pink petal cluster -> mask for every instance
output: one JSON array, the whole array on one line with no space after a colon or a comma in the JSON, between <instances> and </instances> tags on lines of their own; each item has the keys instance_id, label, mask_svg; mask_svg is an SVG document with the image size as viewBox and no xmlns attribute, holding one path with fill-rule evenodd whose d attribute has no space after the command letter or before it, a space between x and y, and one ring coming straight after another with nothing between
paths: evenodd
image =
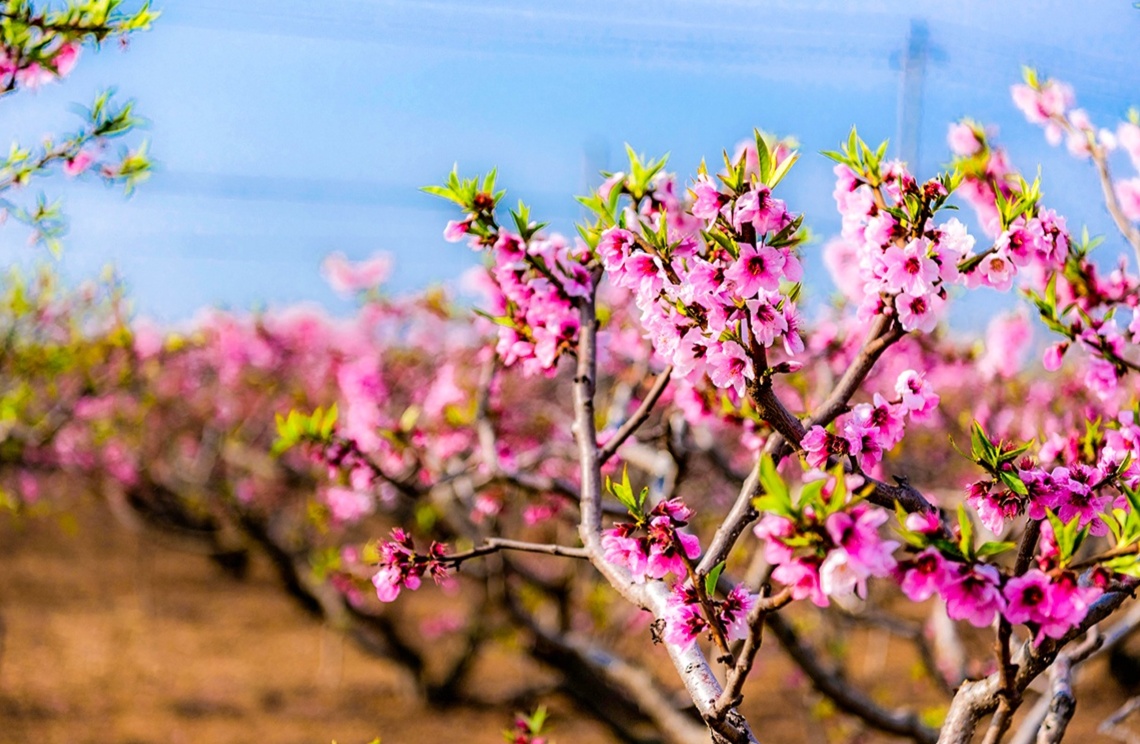
<instances>
[{"instance_id":1,"label":"pink petal cluster","mask_svg":"<svg viewBox=\"0 0 1140 744\"><path fill-rule=\"evenodd\" d=\"M700 557L700 546L698 537L682 530L693 513L678 500L660 502L646 516L645 520L637 522L617 522L610 528L603 531L601 540L605 559L609 562L627 569L635 582L642 583L651 579L662 579L671 574L680 577L686 575L686 558L690 560Z\"/></svg>"},{"instance_id":2,"label":"pink petal cluster","mask_svg":"<svg viewBox=\"0 0 1140 744\"><path fill-rule=\"evenodd\" d=\"M829 515L822 525L813 521L802 529L789 517L772 514L763 515L753 532L762 542L765 559L773 566L772 578L790 588L793 599L809 599L819 606L828 606L830 597L855 595L865 598L868 578L892 576L897 565L892 553L899 547L898 541L882 540L878 531L888 518L887 512L861 502L848 508ZM804 531L812 535L810 551L803 552Z\"/></svg>"},{"instance_id":3,"label":"pink petal cluster","mask_svg":"<svg viewBox=\"0 0 1140 744\"><path fill-rule=\"evenodd\" d=\"M789 356L804 351L796 305L779 292L783 282L800 282L803 270L791 249L770 247L763 240L789 226L793 218L782 201L772 196L769 188L756 182L741 194L722 193L708 176L701 176L693 186L694 201L689 205L670 200L661 212L648 215L655 230L666 215L682 215L667 223L671 248L664 256L634 231L616 227L604 232L596 248L603 267L616 285L632 292L644 328L659 358L674 365L675 376L696 384L707 377L713 385L743 398L748 381L757 377L749 349L754 342L765 349L780 344ZM728 232L737 237L738 255L733 255L710 240L706 245L698 232L708 226Z\"/></svg>"},{"instance_id":4,"label":"pink petal cluster","mask_svg":"<svg viewBox=\"0 0 1140 744\"><path fill-rule=\"evenodd\" d=\"M391 540L380 544L380 556L379 569L372 579L379 601L390 602L397 598L402 589L417 590L421 584L421 578L426 571L438 585L445 583L448 578L448 570L444 561L447 555L445 546L439 543L432 542L427 555L417 555L411 538L403 529L395 528L391 534Z\"/></svg>"},{"instance_id":5,"label":"pink petal cluster","mask_svg":"<svg viewBox=\"0 0 1140 744\"><path fill-rule=\"evenodd\" d=\"M673 646L684 648L695 642L698 637L709 629L709 625L702 612L699 597L690 582L678 583L672 590L662 617L665 622L662 637L665 642ZM741 585L736 585L723 600L710 599L717 622L725 632L725 636L729 641L745 639L748 633L747 617L758 597L750 593Z\"/></svg>"}]
</instances>

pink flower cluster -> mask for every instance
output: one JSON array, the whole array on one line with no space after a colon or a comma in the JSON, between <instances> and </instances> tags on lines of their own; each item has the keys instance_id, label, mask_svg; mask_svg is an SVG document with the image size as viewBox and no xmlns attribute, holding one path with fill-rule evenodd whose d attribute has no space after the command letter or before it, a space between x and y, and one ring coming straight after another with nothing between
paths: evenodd
<instances>
[{"instance_id":1,"label":"pink flower cluster","mask_svg":"<svg viewBox=\"0 0 1140 744\"><path fill-rule=\"evenodd\" d=\"M948 196L942 181L933 178L920 186L902 163L892 161L884 163L878 177L858 173L842 162L833 168L837 178L834 195L842 220L841 238L825 246L825 260L837 285L858 306L860 318L865 319L886 312L895 312L903 329L928 332L934 328L946 297L945 287L960 280L958 265L972 255L974 240L962 223L954 218L939 226L927 224L934 214L930 205ZM917 224L913 224L905 211L907 203L927 205Z\"/></svg>"},{"instance_id":2,"label":"pink flower cluster","mask_svg":"<svg viewBox=\"0 0 1140 744\"><path fill-rule=\"evenodd\" d=\"M576 343L580 323L576 301L592 293L592 282L586 263L590 260L589 249L579 241L571 242L557 235L546 238L535 237L525 242L520 235L497 228L491 237L472 236L469 243L477 250L489 249L491 260L490 273L497 291L491 298L490 314L496 316L498 339L496 350L507 366L519 364L525 374L553 374L561 354ZM444 234L451 240L460 240L467 232L457 227L468 223L450 223Z\"/></svg>"},{"instance_id":3,"label":"pink flower cluster","mask_svg":"<svg viewBox=\"0 0 1140 744\"><path fill-rule=\"evenodd\" d=\"M976 627L988 627L1000 613L1009 623L1030 625L1036 629L1037 644L1046 638L1059 638L1083 620L1090 606L1103 592L1100 588L1091 586L1081 587L1070 572L1060 572L1055 578L1034 567L1021 576L1005 579L995 566L978 563L964 563L947 559L933 546L898 565L899 582L903 591L912 601L923 601L936 593L944 600L949 618L965 621Z\"/></svg>"},{"instance_id":4,"label":"pink flower cluster","mask_svg":"<svg viewBox=\"0 0 1140 744\"><path fill-rule=\"evenodd\" d=\"M818 606L828 606L830 597L857 596L865 598L868 578L891 576L896 564L893 554L899 542L881 539L879 529L888 519L887 512L864 503L857 503L846 510L833 512L821 523L811 510L804 510L803 525L786 516L766 514L754 528L754 534L763 541L764 558L774 567L772 578L792 588L793 599L809 599ZM805 551L801 548L805 536L811 547Z\"/></svg>"},{"instance_id":5,"label":"pink flower cluster","mask_svg":"<svg viewBox=\"0 0 1140 744\"><path fill-rule=\"evenodd\" d=\"M983 525L996 534L1002 533L1005 520L1014 518L1028 512L1032 519L1041 520L1046 518L1047 509L1053 511L1065 524L1078 518L1080 527L1089 526L1091 535L1102 536L1108 533L1108 526L1101 515L1111 508L1113 497L1101 492L1108 481L1104 470L1081 463L1075 463L1069 467L1058 466L1049 471L1026 462L1023 467L1016 470L1019 479L1026 487L1028 495L1019 495L998 481L982 480L970 485L967 492L967 501L978 513Z\"/></svg>"},{"instance_id":6,"label":"pink flower cluster","mask_svg":"<svg viewBox=\"0 0 1140 744\"><path fill-rule=\"evenodd\" d=\"M643 583L648 579L662 579L671 574L678 577L687 575L685 558L694 559L700 556L700 545L697 536L681 531L692 515L692 511L678 499L659 502L643 519L637 522L617 522L609 529L603 531L601 540L605 559L611 563L626 568L635 582Z\"/></svg>"},{"instance_id":7,"label":"pink flower cluster","mask_svg":"<svg viewBox=\"0 0 1140 744\"><path fill-rule=\"evenodd\" d=\"M862 471L872 471L882 459L884 453L892 449L902 439L907 415L919 421L927 418L938 404L940 398L921 374L912 370L906 370L900 375L896 384L897 399L889 402L878 393L874 394L873 403L860 403L848 414L842 415L835 420L835 434L820 426L813 426L805 435L801 443L808 464L816 468L825 468L830 458L854 457Z\"/></svg>"},{"instance_id":8,"label":"pink flower cluster","mask_svg":"<svg viewBox=\"0 0 1140 744\"><path fill-rule=\"evenodd\" d=\"M709 631L709 624L703 615L699 595L689 581L674 587L663 616L665 627L662 637L666 643L679 647L687 647L701 635ZM723 600L709 598L719 626L724 629L726 640L741 640L747 637L749 630L746 618L757 600L757 596L749 593L743 585L736 585Z\"/></svg>"},{"instance_id":9,"label":"pink flower cluster","mask_svg":"<svg viewBox=\"0 0 1140 744\"><path fill-rule=\"evenodd\" d=\"M395 601L402 589L417 590L421 583L421 578L426 571L437 584L445 584L449 577L448 570L444 560L447 554L446 546L436 542L432 543L426 556L416 554L414 544L410 536L402 528L394 528L391 534L391 540L380 544L380 554L379 569L372 579L378 598L383 602Z\"/></svg>"},{"instance_id":10,"label":"pink flower cluster","mask_svg":"<svg viewBox=\"0 0 1140 744\"><path fill-rule=\"evenodd\" d=\"M604 231L596 249L603 267L616 285L632 291L643 324L659 358L674 365L675 377L697 384L707 376L717 388L730 389L743 398L747 381L757 378L752 351L781 343L789 357L802 352L801 323L794 302L781 293L781 282L797 283L802 279L802 268L790 246L772 247L764 240L791 226L793 218L782 201L772 196L769 187L755 181L739 194L722 193L707 175L700 176L692 190L695 199L680 221L669 219L668 205L653 218L667 221L667 247L657 246L646 233L617 227ZM732 237L733 250L713 241L703 242L694 228L719 230ZM679 202L673 209L684 210Z\"/></svg>"}]
</instances>

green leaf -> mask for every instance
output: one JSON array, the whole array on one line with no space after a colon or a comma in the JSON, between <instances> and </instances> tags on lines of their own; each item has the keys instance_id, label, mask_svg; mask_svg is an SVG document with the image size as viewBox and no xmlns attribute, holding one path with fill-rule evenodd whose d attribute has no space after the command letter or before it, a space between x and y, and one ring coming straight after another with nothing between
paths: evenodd
<instances>
[{"instance_id":1,"label":"green leaf","mask_svg":"<svg viewBox=\"0 0 1140 744\"><path fill-rule=\"evenodd\" d=\"M707 596L711 597L715 595L718 582L726 564L725 562L721 562L710 571L705 577L705 591Z\"/></svg>"},{"instance_id":2,"label":"green leaf","mask_svg":"<svg viewBox=\"0 0 1140 744\"><path fill-rule=\"evenodd\" d=\"M336 403L333 403L326 413L323 421L320 426L319 434L324 439L328 439L331 435L338 418L338 408Z\"/></svg>"},{"instance_id":3,"label":"green leaf","mask_svg":"<svg viewBox=\"0 0 1140 744\"><path fill-rule=\"evenodd\" d=\"M960 529L960 536L958 547L964 556L969 557L973 556L973 526L969 518L964 504L960 504L957 511L958 521Z\"/></svg>"},{"instance_id":4,"label":"green leaf","mask_svg":"<svg viewBox=\"0 0 1140 744\"><path fill-rule=\"evenodd\" d=\"M841 509L846 503L848 494L844 467L841 463L836 465L833 474L834 484L831 496L828 505L828 512L833 513Z\"/></svg>"},{"instance_id":5,"label":"green leaf","mask_svg":"<svg viewBox=\"0 0 1140 744\"><path fill-rule=\"evenodd\" d=\"M787 486L777 471L771 455L763 454L759 463L759 477L760 483L765 493L776 500L780 507L774 511L787 514L791 512L791 503L790 494Z\"/></svg>"},{"instance_id":6,"label":"green leaf","mask_svg":"<svg viewBox=\"0 0 1140 744\"><path fill-rule=\"evenodd\" d=\"M995 542L992 541L983 543L976 551L977 557L982 558L1000 554L1008 551L1016 547L1016 542Z\"/></svg>"},{"instance_id":7,"label":"green leaf","mask_svg":"<svg viewBox=\"0 0 1140 744\"><path fill-rule=\"evenodd\" d=\"M1024 496L1028 496L1028 491L1024 483L1015 475L1010 472L1002 471L998 474L1001 480L1010 490L1019 495Z\"/></svg>"},{"instance_id":8,"label":"green leaf","mask_svg":"<svg viewBox=\"0 0 1140 744\"><path fill-rule=\"evenodd\" d=\"M772 171L772 162L769 148L760 131L755 128L754 133L758 157L758 166L760 182L768 186Z\"/></svg>"},{"instance_id":9,"label":"green leaf","mask_svg":"<svg viewBox=\"0 0 1140 744\"><path fill-rule=\"evenodd\" d=\"M816 509L822 506L822 491L826 484L826 480L821 479L803 484L798 501L798 507L800 510L809 505Z\"/></svg>"},{"instance_id":10,"label":"green leaf","mask_svg":"<svg viewBox=\"0 0 1140 744\"><path fill-rule=\"evenodd\" d=\"M623 466L622 482L615 483L607 477L607 487L610 491L634 518L640 519L642 515L640 506L643 502L634 496L628 474L628 466Z\"/></svg>"}]
</instances>

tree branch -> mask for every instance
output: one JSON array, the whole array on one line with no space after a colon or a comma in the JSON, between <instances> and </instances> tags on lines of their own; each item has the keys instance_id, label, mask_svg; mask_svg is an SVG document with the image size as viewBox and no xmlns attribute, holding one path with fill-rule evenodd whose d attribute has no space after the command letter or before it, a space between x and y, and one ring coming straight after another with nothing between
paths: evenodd
<instances>
[{"instance_id":1,"label":"tree branch","mask_svg":"<svg viewBox=\"0 0 1140 744\"><path fill-rule=\"evenodd\" d=\"M812 681L817 690L826 696L841 710L857 717L878 730L909 738L921 744L932 744L938 740L938 732L922 723L917 713L905 710L892 710L884 708L862 692L852 687L837 673L826 668L811 649L801 640L789 624L778 614L769 614L766 619L767 625L785 650Z\"/></svg>"},{"instance_id":2,"label":"tree branch","mask_svg":"<svg viewBox=\"0 0 1140 744\"><path fill-rule=\"evenodd\" d=\"M633 435L649 416L653 408L667 387L673 370L672 364L658 375L653 385L633 415L625 421L614 435L600 450L598 455L599 463L603 465L615 454L618 449L629 437Z\"/></svg>"},{"instance_id":3,"label":"tree branch","mask_svg":"<svg viewBox=\"0 0 1140 744\"><path fill-rule=\"evenodd\" d=\"M488 538L484 544L465 552L445 556L442 561L457 566L468 560L507 550L542 554L580 559L589 559L589 552L583 548L578 548L552 544L541 544L498 538Z\"/></svg>"}]
</instances>

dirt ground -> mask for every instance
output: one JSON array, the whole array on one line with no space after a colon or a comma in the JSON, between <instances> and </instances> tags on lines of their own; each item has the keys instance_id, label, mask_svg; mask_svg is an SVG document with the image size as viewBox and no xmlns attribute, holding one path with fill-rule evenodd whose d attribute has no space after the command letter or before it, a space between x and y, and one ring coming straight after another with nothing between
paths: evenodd
<instances>
[{"instance_id":1,"label":"dirt ground","mask_svg":"<svg viewBox=\"0 0 1140 744\"><path fill-rule=\"evenodd\" d=\"M280 590L268 567L257 562L244 582L228 577L204 557L172 550L119 526L99 508L82 510L72 531L51 518L15 523L0 516L0 617L5 629L0 657L0 743L75 744L156 744L273 742L277 744L362 744L380 736L384 744L431 742L499 743L513 712L508 708L427 708L412 696L399 668L364 654L304 612ZM756 677L746 690L746 711L764 742L888 741L833 715L772 643L763 648ZM854 678L872 694L937 707L938 697L905 673L886 674L888 670L914 668L915 659L902 642L862 633L849 639ZM1068 742L1113 741L1095 733L1096 725L1129 697L1099 661L1085 672L1078 687L1078 714ZM553 739L560 744L602 744L616 741L605 727L576 713L572 700L556 695L542 699L553 710ZM474 685L494 694L525 683L519 666L509 658L483 660L474 675Z\"/></svg>"}]
</instances>

